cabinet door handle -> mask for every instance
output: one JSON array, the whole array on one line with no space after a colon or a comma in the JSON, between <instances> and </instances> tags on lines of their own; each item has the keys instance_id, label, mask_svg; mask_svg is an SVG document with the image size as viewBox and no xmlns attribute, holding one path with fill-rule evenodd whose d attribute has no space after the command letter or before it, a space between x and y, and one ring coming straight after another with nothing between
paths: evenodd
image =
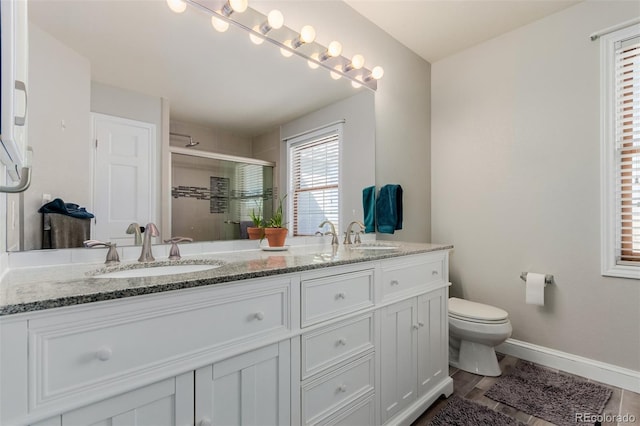
<instances>
[{"instance_id":1,"label":"cabinet door handle","mask_svg":"<svg viewBox=\"0 0 640 426\"><path fill-rule=\"evenodd\" d=\"M419 325L417 324L413 324L412 327L414 329L418 329L419 327Z\"/></svg>"},{"instance_id":2,"label":"cabinet door handle","mask_svg":"<svg viewBox=\"0 0 640 426\"><path fill-rule=\"evenodd\" d=\"M423 327L425 325L424 322L418 322L418 326L421 327Z\"/></svg>"},{"instance_id":3,"label":"cabinet door handle","mask_svg":"<svg viewBox=\"0 0 640 426\"><path fill-rule=\"evenodd\" d=\"M433 270L432 273L432 275L437 275L439 274L438 270Z\"/></svg>"},{"instance_id":4,"label":"cabinet door handle","mask_svg":"<svg viewBox=\"0 0 640 426\"><path fill-rule=\"evenodd\" d=\"M336 295L336 299L346 299L346 293L342 292L341 292Z\"/></svg>"},{"instance_id":5,"label":"cabinet door handle","mask_svg":"<svg viewBox=\"0 0 640 426\"><path fill-rule=\"evenodd\" d=\"M112 355L112 350L108 347L105 346L98 349L96 353L96 358L97 358L101 361L106 361L110 359Z\"/></svg>"},{"instance_id":6,"label":"cabinet door handle","mask_svg":"<svg viewBox=\"0 0 640 426\"><path fill-rule=\"evenodd\" d=\"M344 384L343 384L339 386L338 389L339 392L346 392L347 390L347 386Z\"/></svg>"},{"instance_id":7,"label":"cabinet door handle","mask_svg":"<svg viewBox=\"0 0 640 426\"><path fill-rule=\"evenodd\" d=\"M254 314L254 317L258 320L263 320L264 318L264 313L262 312L258 312Z\"/></svg>"},{"instance_id":8,"label":"cabinet door handle","mask_svg":"<svg viewBox=\"0 0 640 426\"><path fill-rule=\"evenodd\" d=\"M399 285L399 281L397 280L392 280L390 283L391 286L395 286Z\"/></svg>"},{"instance_id":9,"label":"cabinet door handle","mask_svg":"<svg viewBox=\"0 0 640 426\"><path fill-rule=\"evenodd\" d=\"M337 343L338 343L339 346L346 346L347 342L347 339L345 338L340 338Z\"/></svg>"},{"instance_id":10,"label":"cabinet door handle","mask_svg":"<svg viewBox=\"0 0 640 426\"><path fill-rule=\"evenodd\" d=\"M211 426L212 424L212 422L210 418L204 417L198 422L198 426Z\"/></svg>"}]
</instances>

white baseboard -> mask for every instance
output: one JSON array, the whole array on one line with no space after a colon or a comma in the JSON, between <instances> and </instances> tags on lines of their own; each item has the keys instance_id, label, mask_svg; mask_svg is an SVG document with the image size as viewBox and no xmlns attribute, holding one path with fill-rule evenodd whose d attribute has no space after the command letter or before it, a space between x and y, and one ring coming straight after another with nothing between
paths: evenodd
<instances>
[{"instance_id":1,"label":"white baseboard","mask_svg":"<svg viewBox=\"0 0 640 426\"><path fill-rule=\"evenodd\" d=\"M603 383L635 392L640 394L640 372L556 350L513 339L508 338L506 342L496 347L496 351L538 364L587 378Z\"/></svg>"}]
</instances>

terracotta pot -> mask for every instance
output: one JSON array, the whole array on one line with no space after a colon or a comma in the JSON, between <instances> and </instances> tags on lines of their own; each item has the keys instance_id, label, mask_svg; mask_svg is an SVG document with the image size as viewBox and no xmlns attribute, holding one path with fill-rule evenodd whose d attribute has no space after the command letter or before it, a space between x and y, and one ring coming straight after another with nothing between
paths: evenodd
<instances>
[{"instance_id":1,"label":"terracotta pot","mask_svg":"<svg viewBox=\"0 0 640 426\"><path fill-rule=\"evenodd\" d=\"M288 232L287 228L264 228L265 237L267 238L268 244L271 247L280 247L284 246L284 243Z\"/></svg>"},{"instance_id":2,"label":"terracotta pot","mask_svg":"<svg viewBox=\"0 0 640 426\"><path fill-rule=\"evenodd\" d=\"M264 238L264 228L256 227L247 227L247 233L250 240L258 240Z\"/></svg>"}]
</instances>

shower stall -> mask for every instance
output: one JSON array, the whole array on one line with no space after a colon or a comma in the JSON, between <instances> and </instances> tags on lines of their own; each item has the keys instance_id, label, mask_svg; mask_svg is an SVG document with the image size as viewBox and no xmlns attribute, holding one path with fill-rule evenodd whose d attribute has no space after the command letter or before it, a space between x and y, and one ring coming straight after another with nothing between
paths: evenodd
<instances>
[{"instance_id":1,"label":"shower stall","mask_svg":"<svg viewBox=\"0 0 640 426\"><path fill-rule=\"evenodd\" d=\"M250 158L225 155L185 148L171 147L171 235L189 237L197 241L233 240L247 238L246 228L251 225L251 211L266 213L267 219L273 210L274 188L274 163Z\"/></svg>"}]
</instances>

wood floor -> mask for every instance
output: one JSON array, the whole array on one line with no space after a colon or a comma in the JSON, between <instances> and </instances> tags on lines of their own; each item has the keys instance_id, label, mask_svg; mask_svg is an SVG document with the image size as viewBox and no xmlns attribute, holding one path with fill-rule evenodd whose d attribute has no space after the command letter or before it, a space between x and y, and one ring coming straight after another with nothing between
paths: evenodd
<instances>
[{"instance_id":1,"label":"wood floor","mask_svg":"<svg viewBox=\"0 0 640 426\"><path fill-rule=\"evenodd\" d=\"M501 412L515 418L528 425L540 426L553 424L492 400L484 396L485 391L495 382L496 378L480 376L450 367L450 374L454 381L454 394L483 404L494 410ZM620 415L626 414L635 416L635 423L612 423L603 422L602 426L621 425L640 425L640 394L607 385L603 385L612 389L613 393L604 410L603 414ZM442 398L436 402L411 425L413 426L426 426L446 404L446 399ZM508 372L519 359L506 355L499 361L503 374Z\"/></svg>"}]
</instances>

